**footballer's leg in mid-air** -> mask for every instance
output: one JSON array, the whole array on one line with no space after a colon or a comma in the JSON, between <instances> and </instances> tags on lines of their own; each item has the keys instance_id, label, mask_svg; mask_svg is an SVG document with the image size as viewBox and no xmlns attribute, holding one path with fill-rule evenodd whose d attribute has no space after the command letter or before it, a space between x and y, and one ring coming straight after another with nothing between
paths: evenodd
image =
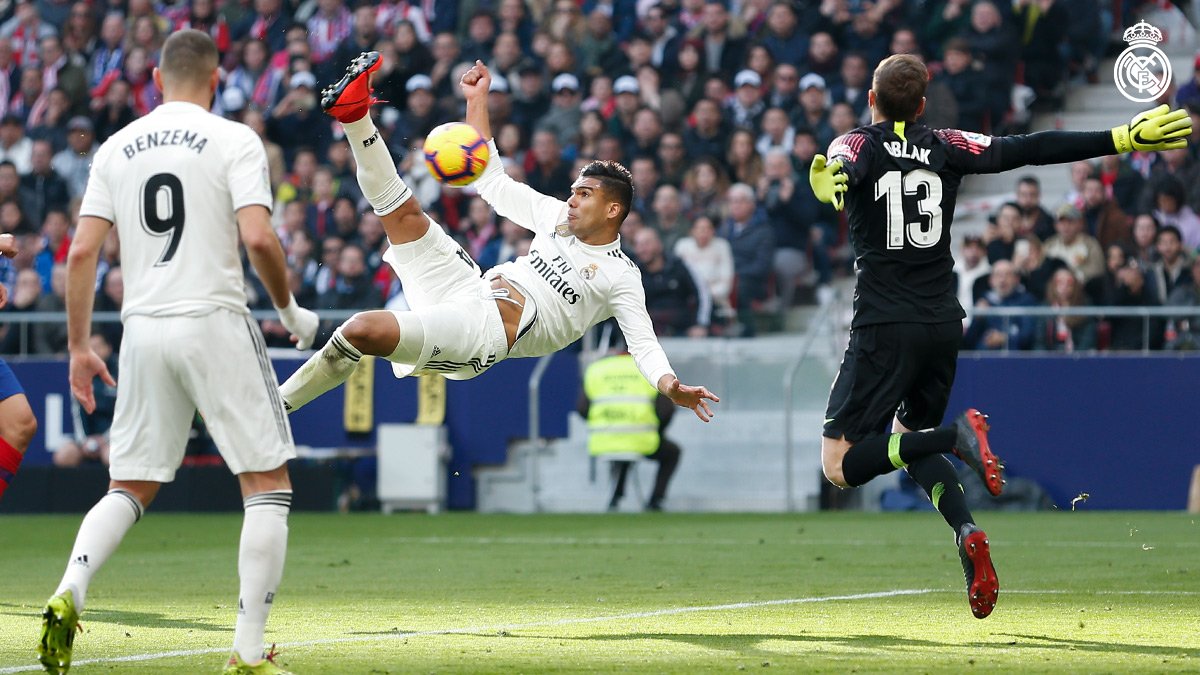
<instances>
[{"instance_id":1,"label":"footballer's leg in mid-air","mask_svg":"<svg viewBox=\"0 0 1200 675\"><path fill-rule=\"evenodd\" d=\"M370 107L375 101L369 79L380 66L379 52L367 52L354 59L341 80L323 90L321 104L324 111L341 122L357 165L357 179L364 195L382 222L391 245L407 244L422 238L432 225L399 175L393 160L369 114ZM329 390L343 383L351 374L364 354L379 356L395 362L414 363L420 356L425 341L421 322L415 320L404 323L403 330L396 315L389 311L368 311L357 314L337 329L327 343L279 387L288 411L294 411Z\"/></svg>"}]
</instances>

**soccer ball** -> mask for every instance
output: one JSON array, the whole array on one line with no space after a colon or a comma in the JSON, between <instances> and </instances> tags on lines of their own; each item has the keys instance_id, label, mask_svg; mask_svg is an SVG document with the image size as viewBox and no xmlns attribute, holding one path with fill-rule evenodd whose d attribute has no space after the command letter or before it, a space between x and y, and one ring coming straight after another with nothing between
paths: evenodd
<instances>
[{"instance_id":1,"label":"soccer ball","mask_svg":"<svg viewBox=\"0 0 1200 675\"><path fill-rule=\"evenodd\" d=\"M460 122L451 122L436 127L427 136L424 145L425 163L429 170L440 182L454 186L464 186L474 181L484 170L489 160L490 151L487 142L474 126Z\"/></svg>"}]
</instances>

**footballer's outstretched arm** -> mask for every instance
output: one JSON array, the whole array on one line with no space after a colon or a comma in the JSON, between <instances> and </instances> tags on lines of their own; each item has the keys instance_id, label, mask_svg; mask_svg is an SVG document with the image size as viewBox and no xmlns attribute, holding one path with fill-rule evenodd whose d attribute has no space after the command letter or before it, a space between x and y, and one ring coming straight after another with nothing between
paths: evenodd
<instances>
[{"instance_id":1,"label":"footballer's outstretched arm","mask_svg":"<svg viewBox=\"0 0 1200 675\"><path fill-rule=\"evenodd\" d=\"M489 143L489 161L483 173L473 184L480 196L502 216L512 220L515 224L535 232L552 232L563 216L564 202L536 191L531 187L515 180L506 174L501 163L498 149L492 136L487 101L491 80L487 67L479 60L462 77L460 83L466 99L466 122L474 126Z\"/></svg>"},{"instance_id":2,"label":"footballer's outstretched arm","mask_svg":"<svg viewBox=\"0 0 1200 675\"><path fill-rule=\"evenodd\" d=\"M1166 104L1138 114L1129 123L1104 131L1071 131L1051 130L1022 135L991 137L954 130L939 130L935 132L952 147L956 148L953 159L965 173L996 173L1025 166L1066 163L1132 151L1157 151L1185 148L1192 129L1191 120L1186 110L1170 110Z\"/></svg>"}]
</instances>

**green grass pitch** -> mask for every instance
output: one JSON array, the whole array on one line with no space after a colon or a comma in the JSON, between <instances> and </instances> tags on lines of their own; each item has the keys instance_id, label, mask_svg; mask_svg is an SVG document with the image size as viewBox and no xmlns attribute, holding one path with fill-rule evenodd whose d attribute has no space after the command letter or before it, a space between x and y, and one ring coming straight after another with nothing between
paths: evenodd
<instances>
[{"instance_id":1,"label":"green grass pitch","mask_svg":"<svg viewBox=\"0 0 1200 675\"><path fill-rule=\"evenodd\" d=\"M961 570L949 530L935 513L905 514L498 516L472 514L420 515L292 515L286 574L268 628L267 641L280 643L281 663L297 673L791 672L1200 672L1200 529L1194 517L1178 513L1059 512L1036 514L979 514L990 539L1002 586L999 604L990 619L975 620L967 607ZM93 582L71 673L218 673L230 649L236 602L236 552L241 516L156 514L151 510ZM61 575L80 516L0 517L5 542L0 550L0 674L33 670L40 609Z\"/></svg>"}]
</instances>

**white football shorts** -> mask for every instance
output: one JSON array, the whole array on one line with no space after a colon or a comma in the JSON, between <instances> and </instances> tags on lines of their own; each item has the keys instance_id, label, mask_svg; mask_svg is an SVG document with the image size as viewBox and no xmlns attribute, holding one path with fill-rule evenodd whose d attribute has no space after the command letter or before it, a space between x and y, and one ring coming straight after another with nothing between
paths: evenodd
<instances>
[{"instance_id":1,"label":"white football shorts","mask_svg":"<svg viewBox=\"0 0 1200 675\"><path fill-rule=\"evenodd\" d=\"M480 268L458 243L445 233L439 224L430 219L430 227L423 237L413 242L390 246L383 256L400 278L410 311L393 311L399 324L401 336L414 333L412 323L418 321L425 340L417 363L391 363L397 378L418 374L440 374L451 380L467 380L477 376L509 355L504 327L490 282L482 278Z\"/></svg>"},{"instance_id":2,"label":"white football shorts","mask_svg":"<svg viewBox=\"0 0 1200 675\"><path fill-rule=\"evenodd\" d=\"M273 470L296 456L291 430L278 390L278 380L268 358L261 330L249 315L221 308L199 316L129 316L125 321L119 361L117 400L110 436L110 477L115 480L143 480L170 483L183 459L194 414L198 410L224 460L234 474Z\"/></svg>"}]
</instances>

